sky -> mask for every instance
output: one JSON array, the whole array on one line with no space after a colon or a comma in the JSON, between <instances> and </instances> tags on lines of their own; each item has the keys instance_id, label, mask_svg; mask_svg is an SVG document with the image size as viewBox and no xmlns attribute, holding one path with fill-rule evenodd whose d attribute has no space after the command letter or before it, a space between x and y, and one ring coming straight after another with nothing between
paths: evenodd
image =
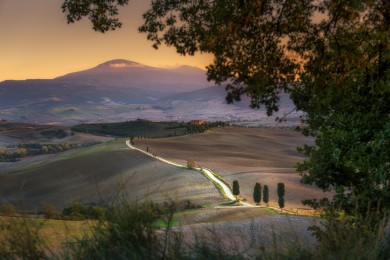
<instances>
[{"instance_id":1,"label":"sky","mask_svg":"<svg viewBox=\"0 0 390 260\"><path fill-rule=\"evenodd\" d=\"M146 40L146 34L140 34L137 30L142 23L142 14L147 10L150 0L131 0L129 5L121 8L119 17L123 25L121 29L103 34L93 31L90 21L86 19L74 24L67 24L65 15L61 11L62 0L0 0L0 82L4 80L42 79L60 76L65 74L90 68L109 60L116 59L125 59L156 67L170 67L180 65L188 65L203 68L211 63L212 58L210 55L182 56L176 53L175 48L162 47L156 50L152 47L152 43Z\"/></svg>"}]
</instances>

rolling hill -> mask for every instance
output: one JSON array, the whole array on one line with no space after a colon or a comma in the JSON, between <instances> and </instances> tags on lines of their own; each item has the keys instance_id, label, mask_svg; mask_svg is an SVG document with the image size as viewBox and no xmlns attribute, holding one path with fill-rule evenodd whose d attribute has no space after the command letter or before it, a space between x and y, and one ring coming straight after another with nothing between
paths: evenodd
<instances>
[{"instance_id":1,"label":"rolling hill","mask_svg":"<svg viewBox=\"0 0 390 260\"><path fill-rule=\"evenodd\" d=\"M211 183L201 174L190 170L173 167L135 151L126 148L124 140L116 140L96 146L66 152L48 161L44 160L38 165L28 166L23 169L19 169L12 173L0 173L0 203L11 203L25 210L34 210L39 209L42 203L51 203L59 210L75 201L90 203L108 202L117 198L118 194L127 195L130 201L143 201L150 198L155 202L161 202L171 199L179 203L189 200L193 203L202 205L212 203L225 201Z\"/></svg>"}]
</instances>

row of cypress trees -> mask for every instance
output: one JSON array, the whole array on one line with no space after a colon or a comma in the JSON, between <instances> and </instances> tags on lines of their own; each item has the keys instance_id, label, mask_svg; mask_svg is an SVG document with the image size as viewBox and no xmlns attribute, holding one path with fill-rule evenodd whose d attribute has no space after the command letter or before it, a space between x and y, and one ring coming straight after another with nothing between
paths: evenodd
<instances>
[{"instance_id":1,"label":"row of cypress trees","mask_svg":"<svg viewBox=\"0 0 390 260\"><path fill-rule=\"evenodd\" d=\"M256 204L259 205L262 199L264 203L268 205L269 199L269 189L267 185L264 185L263 190L260 183L256 183L254 188L253 195L253 199ZM283 209L285 206L285 198L284 200L285 192L285 187L284 183L278 183L277 185L278 203L280 208ZM237 197L240 193L239 185L237 180L233 180L233 194Z\"/></svg>"},{"instance_id":2,"label":"row of cypress trees","mask_svg":"<svg viewBox=\"0 0 390 260\"><path fill-rule=\"evenodd\" d=\"M262 192L262 188L260 183L256 183L254 188L253 195L254 202L258 205L260 204L262 195L263 193L263 202L267 204L268 204L269 198L269 190L267 185L264 185L263 192ZM284 183L278 183L277 185L278 203L280 208L283 209L285 205L285 199L284 201L285 191L285 187Z\"/></svg>"}]
</instances>

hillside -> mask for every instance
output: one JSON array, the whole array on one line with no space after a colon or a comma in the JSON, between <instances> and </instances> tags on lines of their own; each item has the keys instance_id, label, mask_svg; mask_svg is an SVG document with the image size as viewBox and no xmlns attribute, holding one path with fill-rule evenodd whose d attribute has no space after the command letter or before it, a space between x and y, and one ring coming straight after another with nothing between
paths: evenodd
<instances>
[{"instance_id":1,"label":"hillside","mask_svg":"<svg viewBox=\"0 0 390 260\"><path fill-rule=\"evenodd\" d=\"M284 129L275 129L243 128L232 127L217 129L201 134L169 138L136 140L136 144L140 147L148 147L151 152L174 162L185 164L187 159L193 159L199 167L206 167L212 169L231 183L237 179L240 185L240 195L249 201L253 201L252 195L254 186L256 182L269 186L270 196L270 205L278 207L276 189L279 182L285 183L286 189L286 208L294 209L301 208L309 208L302 205L302 200L316 198L322 198L330 195L311 185L305 185L301 183L301 178L294 168L295 164L304 159L302 155L296 151L296 147L306 143L311 144L313 140L292 130Z\"/></svg>"},{"instance_id":2,"label":"hillside","mask_svg":"<svg viewBox=\"0 0 390 260\"><path fill-rule=\"evenodd\" d=\"M188 199L195 204L205 204L225 201L211 183L200 174L189 170L176 168L157 161L140 153L127 149L122 139L95 146L66 152L48 162L44 160L38 165L25 167L11 172L0 174L0 203L10 202L24 209L31 210L38 209L43 202L52 203L59 210L75 200L88 203L97 203L114 199L121 193L127 195L131 201L142 201L148 198L156 202L160 202L171 199L180 203Z\"/></svg>"}]
</instances>

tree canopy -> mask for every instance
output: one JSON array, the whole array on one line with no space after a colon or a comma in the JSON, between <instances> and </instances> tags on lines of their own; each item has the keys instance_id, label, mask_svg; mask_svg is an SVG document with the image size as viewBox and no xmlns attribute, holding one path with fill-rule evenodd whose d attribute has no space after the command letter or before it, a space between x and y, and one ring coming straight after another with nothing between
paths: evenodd
<instances>
[{"instance_id":1,"label":"tree canopy","mask_svg":"<svg viewBox=\"0 0 390 260\"><path fill-rule=\"evenodd\" d=\"M390 208L390 92L390 2L386 0L237 0L154 0L144 16L144 23L138 30L145 34L156 49L163 44L176 48L177 52L184 55L192 55L198 52L214 54L214 62L207 67L207 79L226 85L228 102L238 101L243 94L251 97L251 108L265 107L269 115L278 110L279 92L284 91L289 93L297 109L305 112L302 119L306 126L302 129L302 133L316 137L315 145L300 148L309 158L297 167L303 177L303 182L316 185L325 190L336 189L334 204L342 203L346 209L357 202L363 205L371 201L373 205L379 203L381 208ZM85 0L79 1L65 0L63 8L69 22L74 22L85 16L91 20L95 30L103 32L120 27L115 6L128 4L128 0Z\"/></svg>"}]
</instances>

